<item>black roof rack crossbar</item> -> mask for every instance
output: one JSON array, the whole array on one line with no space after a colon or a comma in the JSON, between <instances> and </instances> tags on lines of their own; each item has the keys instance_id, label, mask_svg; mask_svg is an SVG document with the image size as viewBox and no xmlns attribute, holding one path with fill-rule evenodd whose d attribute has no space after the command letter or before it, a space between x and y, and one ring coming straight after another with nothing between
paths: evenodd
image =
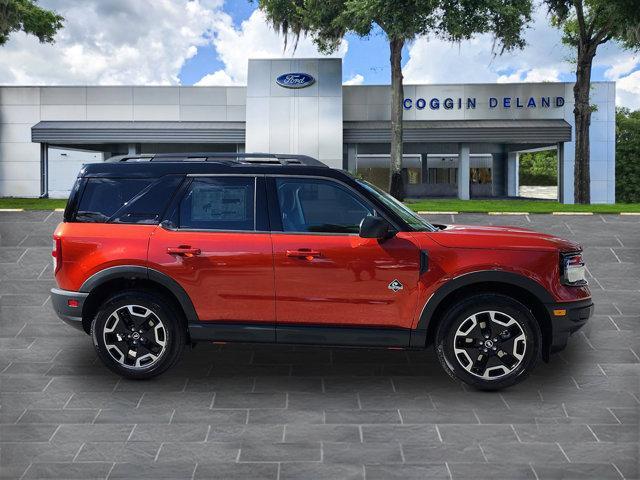
<instances>
[{"instance_id":1,"label":"black roof rack crossbar","mask_svg":"<svg viewBox=\"0 0 640 480\"><path fill-rule=\"evenodd\" d=\"M204 162L209 161L228 164L269 164L315 166L327 167L325 164L314 158L306 155L288 154L254 153L220 152L187 152L185 153L135 154L114 156L108 159L109 162L170 161L180 162L183 161L200 161Z\"/></svg>"}]
</instances>

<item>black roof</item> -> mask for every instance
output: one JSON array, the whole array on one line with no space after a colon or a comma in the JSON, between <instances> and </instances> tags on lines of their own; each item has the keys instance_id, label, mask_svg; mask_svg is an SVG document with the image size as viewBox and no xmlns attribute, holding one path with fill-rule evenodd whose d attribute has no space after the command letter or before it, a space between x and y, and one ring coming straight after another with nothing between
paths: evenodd
<instances>
[{"instance_id":1,"label":"black roof","mask_svg":"<svg viewBox=\"0 0 640 480\"><path fill-rule=\"evenodd\" d=\"M252 153L189 152L185 153L148 154L123 155L112 157L105 162L86 164L81 171L80 176L121 177L158 177L170 174L213 174L218 173L257 174L275 174L282 173L300 175L312 175L335 177L345 177L344 172L330 168L323 163L311 157L303 155Z\"/></svg>"}]
</instances>

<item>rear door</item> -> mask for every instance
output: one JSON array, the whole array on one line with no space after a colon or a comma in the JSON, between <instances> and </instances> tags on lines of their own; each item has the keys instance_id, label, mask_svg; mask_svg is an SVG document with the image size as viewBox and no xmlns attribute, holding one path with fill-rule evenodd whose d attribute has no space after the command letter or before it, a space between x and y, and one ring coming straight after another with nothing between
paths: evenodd
<instances>
[{"instance_id":1,"label":"rear door","mask_svg":"<svg viewBox=\"0 0 640 480\"><path fill-rule=\"evenodd\" d=\"M149 248L149 266L168 275L179 283L190 297L201 323L220 324L217 332L209 331L221 340L243 338L249 340L274 341L275 306L272 249L266 209L264 178L260 176L236 175L203 175L190 177L171 215L171 224L158 227L151 238ZM249 332L259 333L260 338L245 335ZM265 327L251 330L254 325Z\"/></svg>"},{"instance_id":2,"label":"rear door","mask_svg":"<svg viewBox=\"0 0 640 480\"><path fill-rule=\"evenodd\" d=\"M372 206L347 185L327 178L283 177L269 178L273 201L270 209L278 211L278 218L272 219L273 233L278 342L285 338L281 333L293 326L400 328L410 332L417 300L419 269L419 250L410 232L400 232L392 238L383 241L361 238L358 234L360 221L367 215L377 214ZM331 343L341 343L328 338Z\"/></svg>"}]
</instances>

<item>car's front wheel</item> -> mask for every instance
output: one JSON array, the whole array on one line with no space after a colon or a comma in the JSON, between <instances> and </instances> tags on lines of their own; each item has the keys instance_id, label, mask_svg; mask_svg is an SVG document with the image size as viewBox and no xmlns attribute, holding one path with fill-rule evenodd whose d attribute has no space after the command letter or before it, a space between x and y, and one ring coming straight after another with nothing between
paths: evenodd
<instances>
[{"instance_id":1,"label":"car's front wheel","mask_svg":"<svg viewBox=\"0 0 640 480\"><path fill-rule=\"evenodd\" d=\"M92 322L91 333L94 345L98 355L108 368L127 378L142 379L154 377L165 371L178 361L183 351L186 341L186 330L178 312L167 302L153 293L142 291L127 291L116 294L105 301Z\"/></svg>"},{"instance_id":2,"label":"car's front wheel","mask_svg":"<svg viewBox=\"0 0 640 480\"><path fill-rule=\"evenodd\" d=\"M455 379L477 388L485 390L496 390L513 385L523 380L532 370L540 357L541 335L539 326L529 309L513 298L498 294L478 294L470 297L452 306L445 314L437 329L435 345L437 356L444 370Z\"/></svg>"}]
</instances>

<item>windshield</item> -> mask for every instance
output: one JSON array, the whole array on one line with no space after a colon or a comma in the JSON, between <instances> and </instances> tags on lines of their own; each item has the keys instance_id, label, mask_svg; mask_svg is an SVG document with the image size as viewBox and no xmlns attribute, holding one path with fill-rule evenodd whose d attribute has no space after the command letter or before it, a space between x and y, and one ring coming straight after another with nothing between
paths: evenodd
<instances>
[{"instance_id":1,"label":"windshield","mask_svg":"<svg viewBox=\"0 0 640 480\"><path fill-rule=\"evenodd\" d=\"M404 204L374 185L373 185L366 181L359 179L355 179L359 184L370 192L382 203L391 210L416 231L436 231L437 229L410 209Z\"/></svg>"}]
</instances>

